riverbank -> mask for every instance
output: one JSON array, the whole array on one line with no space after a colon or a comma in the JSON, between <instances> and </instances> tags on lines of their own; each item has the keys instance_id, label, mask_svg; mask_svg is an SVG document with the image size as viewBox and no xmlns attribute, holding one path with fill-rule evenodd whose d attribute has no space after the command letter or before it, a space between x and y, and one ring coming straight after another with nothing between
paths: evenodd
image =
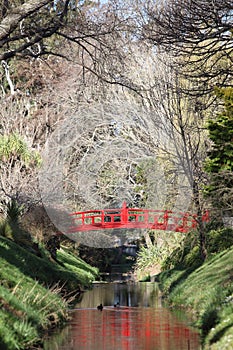
<instances>
[{"instance_id":1,"label":"riverbank","mask_svg":"<svg viewBox=\"0 0 233 350\"><path fill-rule=\"evenodd\" d=\"M163 292L167 297L172 307L182 306L195 314L196 324L200 329L202 334L204 349L213 350L233 350L233 257L233 248L217 254L207 260L204 264L197 268L182 269L181 267L159 273L158 279Z\"/></svg>"},{"instance_id":2,"label":"riverbank","mask_svg":"<svg viewBox=\"0 0 233 350\"><path fill-rule=\"evenodd\" d=\"M36 348L40 346L44 334L53 327L57 327L68 320L68 307L70 302L81 293L83 289L89 287L98 274L98 270L92 267L71 253L63 246L57 253L57 261L51 259L51 258L46 250L41 249L39 256L8 239L0 236L0 303L1 307L0 312L0 346L1 350L10 350Z\"/></svg>"}]
</instances>

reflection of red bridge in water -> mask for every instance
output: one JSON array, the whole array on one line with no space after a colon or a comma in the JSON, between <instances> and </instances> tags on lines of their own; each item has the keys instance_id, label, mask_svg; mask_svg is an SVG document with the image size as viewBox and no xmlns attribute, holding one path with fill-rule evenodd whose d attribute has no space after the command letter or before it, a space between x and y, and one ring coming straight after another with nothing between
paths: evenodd
<instances>
[{"instance_id":1,"label":"reflection of red bridge in water","mask_svg":"<svg viewBox=\"0 0 233 350\"><path fill-rule=\"evenodd\" d=\"M73 225L67 233L71 233L107 229L151 229L172 231L179 232L187 232L197 227L197 215L186 212L175 212L167 210L155 210L149 209L127 208L126 203L124 201L122 208L97 210L91 210L80 212L75 212L71 214ZM202 221L208 221L208 211L202 217Z\"/></svg>"}]
</instances>

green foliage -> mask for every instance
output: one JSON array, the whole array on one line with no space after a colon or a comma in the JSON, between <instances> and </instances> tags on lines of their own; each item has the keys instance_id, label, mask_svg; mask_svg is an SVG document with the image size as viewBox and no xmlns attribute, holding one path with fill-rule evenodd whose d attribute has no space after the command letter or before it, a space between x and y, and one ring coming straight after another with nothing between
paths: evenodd
<instances>
[{"instance_id":1,"label":"green foliage","mask_svg":"<svg viewBox=\"0 0 233 350\"><path fill-rule=\"evenodd\" d=\"M208 124L209 137L213 143L213 145L205 164L205 169L210 175L210 182L205 188L204 192L206 196L211 198L215 207L224 208L231 206L232 198L231 199L233 184L233 108L233 88L223 88L221 89L216 89L217 96L223 101L224 107L223 111L217 115L215 119L210 120Z\"/></svg>"},{"instance_id":2,"label":"green foliage","mask_svg":"<svg viewBox=\"0 0 233 350\"><path fill-rule=\"evenodd\" d=\"M21 137L21 136L16 133L13 133L9 135L0 135L0 159L3 163L11 161L11 162L20 160L25 164L23 165L28 166L33 163L34 165L39 166L41 163L41 158L38 152L34 151L30 151L26 143Z\"/></svg>"},{"instance_id":3,"label":"green foliage","mask_svg":"<svg viewBox=\"0 0 233 350\"><path fill-rule=\"evenodd\" d=\"M214 327L218 322L219 321L218 312L218 308L221 304L223 301L225 297L225 292L223 293L221 289L223 288L220 286L213 286L212 289L205 291L205 295L203 296L201 301L202 305L202 307L199 313L199 317L197 323L197 324L202 330L202 334L204 337L209 333L210 329Z\"/></svg>"},{"instance_id":4,"label":"green foliage","mask_svg":"<svg viewBox=\"0 0 233 350\"><path fill-rule=\"evenodd\" d=\"M187 268L191 266L199 266L202 262L200 256L199 241L197 235L195 231L189 231L191 232L187 233L184 239L183 244L179 246L175 249L173 251L170 255L166 257L164 261L163 260L162 269L165 270L170 269L179 266L185 267Z\"/></svg>"},{"instance_id":5,"label":"green foliage","mask_svg":"<svg viewBox=\"0 0 233 350\"><path fill-rule=\"evenodd\" d=\"M47 329L52 323L57 324L68 316L66 311L67 305L58 295L60 289L47 289L31 279L23 277L23 273L17 272L17 278L21 278L11 291L8 287L0 286L0 302L1 306L0 319L0 324L3 320L5 324L5 331L1 338L10 349L13 340L12 349L18 349L27 348L40 340L40 334L43 329Z\"/></svg>"},{"instance_id":6,"label":"green foliage","mask_svg":"<svg viewBox=\"0 0 233 350\"><path fill-rule=\"evenodd\" d=\"M233 230L230 228L221 228L217 230L212 230L207 233L206 238L206 242L207 250L209 254L215 254L225 250L233 246Z\"/></svg>"},{"instance_id":7,"label":"green foliage","mask_svg":"<svg viewBox=\"0 0 233 350\"><path fill-rule=\"evenodd\" d=\"M202 328L202 332L203 336L206 336L211 329L212 328L217 324L218 320L218 316L217 305L209 305L205 310L202 315L200 321L200 327Z\"/></svg>"},{"instance_id":8,"label":"green foliage","mask_svg":"<svg viewBox=\"0 0 233 350\"><path fill-rule=\"evenodd\" d=\"M16 350L20 349L19 346L17 339L12 329L9 328L8 324L6 324L7 319L3 311L1 309L0 311L0 348L3 350Z\"/></svg>"},{"instance_id":9,"label":"green foliage","mask_svg":"<svg viewBox=\"0 0 233 350\"><path fill-rule=\"evenodd\" d=\"M18 204L16 200L11 200L7 205L7 218L8 222L18 223L20 217L22 213L24 208L23 206Z\"/></svg>"},{"instance_id":10,"label":"green foliage","mask_svg":"<svg viewBox=\"0 0 233 350\"><path fill-rule=\"evenodd\" d=\"M151 245L151 246L147 248L148 247L142 246L140 249L137 255L137 261L136 268L139 270L145 270L159 263L161 258L161 252L157 246L153 245Z\"/></svg>"},{"instance_id":11,"label":"green foliage","mask_svg":"<svg viewBox=\"0 0 233 350\"><path fill-rule=\"evenodd\" d=\"M185 269L180 267L176 267L178 268L162 271L159 275L159 279L160 285L164 295L168 295L176 285L186 278L187 278L189 271L190 273L189 269Z\"/></svg>"},{"instance_id":12,"label":"green foliage","mask_svg":"<svg viewBox=\"0 0 233 350\"><path fill-rule=\"evenodd\" d=\"M212 149L209 154L209 158L210 162L207 168L208 172L217 172L223 169L229 170L233 170L233 147L232 143L233 133L233 88L228 88L224 89L218 90L219 97L223 99L224 105L224 111L218 114L214 120L209 120L208 127L209 137L214 144Z\"/></svg>"},{"instance_id":13,"label":"green foliage","mask_svg":"<svg viewBox=\"0 0 233 350\"><path fill-rule=\"evenodd\" d=\"M22 260L16 258L15 262L10 263L10 254L17 256L16 246L10 244L6 241L1 240L1 248L8 248L5 254L1 254L1 269L0 276L1 280L0 293L0 302L1 306L0 319L0 325L3 321L5 327L0 331L4 330L3 334L1 334L1 338L4 344L6 344L8 349L18 349L27 348L34 343L40 341L40 333L42 329L45 329L51 325L51 315L55 314L53 318L56 324L66 317L66 311L67 305L62 299L58 297L58 292L46 288L34 281L33 277L25 277L22 266L25 263L30 264L34 264L34 259L32 255L30 261L26 259Z\"/></svg>"},{"instance_id":14,"label":"green foliage","mask_svg":"<svg viewBox=\"0 0 233 350\"><path fill-rule=\"evenodd\" d=\"M186 235L182 245L174 250L163 262L162 266L163 270L174 268L182 265L182 268L197 267L201 265L202 261L200 258L200 253L199 242L197 238L196 232L192 231ZM233 230L229 228L218 228L220 229L211 230L206 233L206 242L207 258L212 256L233 246Z\"/></svg>"},{"instance_id":15,"label":"green foliage","mask_svg":"<svg viewBox=\"0 0 233 350\"><path fill-rule=\"evenodd\" d=\"M165 260L168 268L173 264L174 256L178 251L182 250L184 237L187 237L181 233L173 232L169 232L169 236L167 232L155 231L149 231L150 236L151 244L141 245L139 252L137 254L137 258L135 266L135 272L137 276L141 281L145 277L156 274L163 266ZM178 261L181 258L177 257Z\"/></svg>"},{"instance_id":16,"label":"green foliage","mask_svg":"<svg viewBox=\"0 0 233 350\"><path fill-rule=\"evenodd\" d=\"M5 237L11 239L17 243L25 246L32 247L33 243L31 235L23 230L22 229L20 223L20 218L22 215L24 208L21 204L20 206L17 201L13 199L13 200L9 201L6 206L6 218L1 220L0 223L0 235Z\"/></svg>"},{"instance_id":17,"label":"green foliage","mask_svg":"<svg viewBox=\"0 0 233 350\"><path fill-rule=\"evenodd\" d=\"M13 239L13 234L12 229L7 220L3 219L5 220L2 219L0 222L0 235L7 238Z\"/></svg>"},{"instance_id":18,"label":"green foliage","mask_svg":"<svg viewBox=\"0 0 233 350\"><path fill-rule=\"evenodd\" d=\"M200 250L199 245L196 245L188 252L186 256L184 256L183 260L183 264L188 267L191 266L198 266L200 265L202 261L200 255Z\"/></svg>"}]
</instances>

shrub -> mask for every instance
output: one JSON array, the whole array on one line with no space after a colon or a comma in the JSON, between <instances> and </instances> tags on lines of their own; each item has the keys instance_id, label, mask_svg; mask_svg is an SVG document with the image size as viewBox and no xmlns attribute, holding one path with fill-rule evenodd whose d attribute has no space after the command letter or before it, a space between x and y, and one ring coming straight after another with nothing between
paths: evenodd
<instances>
[{"instance_id":1,"label":"shrub","mask_svg":"<svg viewBox=\"0 0 233 350\"><path fill-rule=\"evenodd\" d=\"M208 253L217 253L229 248L233 245L233 230L230 228L220 228L222 229L215 230L211 230L207 233L206 238L206 244Z\"/></svg>"}]
</instances>

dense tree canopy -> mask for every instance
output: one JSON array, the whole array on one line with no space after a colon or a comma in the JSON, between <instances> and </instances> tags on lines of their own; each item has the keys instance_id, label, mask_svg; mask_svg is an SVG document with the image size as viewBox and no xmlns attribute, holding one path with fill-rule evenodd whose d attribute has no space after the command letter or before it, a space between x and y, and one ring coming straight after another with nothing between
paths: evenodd
<instances>
[{"instance_id":1,"label":"dense tree canopy","mask_svg":"<svg viewBox=\"0 0 233 350\"><path fill-rule=\"evenodd\" d=\"M227 89L223 89L217 90L217 94L221 97L224 103L224 110L218 114L216 118L209 121L208 129L210 138L213 143L213 147L209 154L208 170L211 172L216 173L223 170L229 170L233 171L233 91L232 87Z\"/></svg>"}]
</instances>

